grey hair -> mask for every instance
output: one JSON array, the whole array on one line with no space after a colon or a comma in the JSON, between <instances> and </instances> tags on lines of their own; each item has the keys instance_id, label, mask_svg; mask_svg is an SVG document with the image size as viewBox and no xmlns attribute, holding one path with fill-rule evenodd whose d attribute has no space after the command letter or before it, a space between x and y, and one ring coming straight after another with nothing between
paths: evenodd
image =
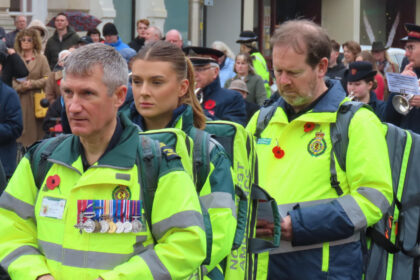
<instances>
[{"instance_id":1,"label":"grey hair","mask_svg":"<svg viewBox=\"0 0 420 280\"><path fill-rule=\"evenodd\" d=\"M126 60L112 47L101 43L93 43L79 48L72 52L67 58L64 65L64 74L70 74L78 76L85 76L90 74L94 66L98 65L102 66L103 72L103 81L108 89L108 95L112 95L119 86L126 85L128 82L128 72Z\"/></svg>"},{"instance_id":2,"label":"grey hair","mask_svg":"<svg viewBox=\"0 0 420 280\"><path fill-rule=\"evenodd\" d=\"M220 41L214 41L211 46L213 48L218 50L222 52L228 57L232 59L235 59L234 53L233 52L224 42Z\"/></svg>"},{"instance_id":3,"label":"grey hair","mask_svg":"<svg viewBox=\"0 0 420 280\"><path fill-rule=\"evenodd\" d=\"M158 39L162 39L162 32L159 27L155 26L150 26L149 28L154 31L152 32L160 38Z\"/></svg>"},{"instance_id":4,"label":"grey hair","mask_svg":"<svg viewBox=\"0 0 420 280\"><path fill-rule=\"evenodd\" d=\"M167 36L168 33L172 32L176 32L179 37L180 40L182 41L183 40L182 35L179 31L175 29L172 29L168 31L165 36Z\"/></svg>"}]
</instances>

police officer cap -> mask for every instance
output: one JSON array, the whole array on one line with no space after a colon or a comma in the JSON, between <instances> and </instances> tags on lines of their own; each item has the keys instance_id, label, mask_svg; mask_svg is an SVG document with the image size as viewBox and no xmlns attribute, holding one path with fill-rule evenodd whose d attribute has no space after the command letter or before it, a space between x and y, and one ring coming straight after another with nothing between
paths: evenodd
<instances>
[{"instance_id":1,"label":"police officer cap","mask_svg":"<svg viewBox=\"0 0 420 280\"><path fill-rule=\"evenodd\" d=\"M402 41L420 41L420 26L413 24L409 23L405 23L405 28L408 34L407 35L407 36L399 40Z\"/></svg>"},{"instance_id":2,"label":"police officer cap","mask_svg":"<svg viewBox=\"0 0 420 280\"><path fill-rule=\"evenodd\" d=\"M248 43L259 40L258 39L258 36L252 31L248 31L242 31L239 36L239 39L235 42L238 43Z\"/></svg>"},{"instance_id":3,"label":"police officer cap","mask_svg":"<svg viewBox=\"0 0 420 280\"><path fill-rule=\"evenodd\" d=\"M218 50L212 48L200 47L192 46L188 46L183 49L185 54L187 55L194 66L202 66L213 62L214 63L218 63L217 59L220 57L224 55L224 53Z\"/></svg>"},{"instance_id":4,"label":"police officer cap","mask_svg":"<svg viewBox=\"0 0 420 280\"><path fill-rule=\"evenodd\" d=\"M358 81L364 79L375 76L377 72L378 71L374 71L371 63L366 61L357 61L349 64L349 69L346 70L345 75L346 77L347 75L347 81L350 82Z\"/></svg>"}]
</instances>

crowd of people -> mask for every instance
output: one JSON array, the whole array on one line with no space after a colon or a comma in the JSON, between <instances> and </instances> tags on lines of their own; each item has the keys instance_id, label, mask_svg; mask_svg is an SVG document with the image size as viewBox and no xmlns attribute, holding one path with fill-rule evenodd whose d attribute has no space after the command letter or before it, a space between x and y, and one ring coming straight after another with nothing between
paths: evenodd
<instances>
[{"instance_id":1,"label":"crowd of people","mask_svg":"<svg viewBox=\"0 0 420 280\"><path fill-rule=\"evenodd\" d=\"M137 35L130 43L123 42L114 23L106 23L100 31L94 28L81 37L70 26L65 13L60 13L54 18L55 30L51 37L42 21L34 20L28 25L25 16L15 18L16 30L6 34L0 27L0 140L0 162L5 175L0 184L5 190L0 198L0 263L13 279L138 279L183 279L196 274L213 276L227 268L223 261L230 253L237 223L234 178L231 168L231 158L217 141L208 143L210 169L203 188L197 193L197 180L188 173L173 148L156 147L138 134L168 128L182 130L196 144L208 120L224 120L243 125L255 141L260 186L276 200L281 217L281 246L271 251L269 257L261 255L255 277L261 279L362 279L364 254L361 237L366 228L375 224L391 205L393 196L389 158L381 120L420 133L420 94L409 98L410 109L404 115L394 107L392 100L397 94L387 90L386 71L420 78L420 26L405 24L409 35L404 38L407 62L401 69L390 59L382 42L373 42L371 51L362 51L358 42L348 41L340 45L319 26L309 20L291 20L280 25L271 37L273 70L269 70L265 59L258 50L258 36L250 30L239 33L240 52L236 56L224 42L216 41L209 47L184 45L180 31L172 29L164 33L146 19L137 20ZM350 99L370 105L356 112L348 131L347 169L339 168L333 153L330 127L334 124L341 105ZM153 205L151 217L146 217L149 195L139 178L151 177L157 190L152 196ZM33 164L43 143L56 143L52 139L60 139L49 152L47 164ZM257 237L273 236L273 223L262 218L257 227ZM152 164L159 172L143 171L143 165L156 159ZM38 185L40 169L46 172L42 186ZM263 111L270 108L272 113L261 119ZM269 81L274 81L278 91L273 92Z\"/></svg>"}]
</instances>

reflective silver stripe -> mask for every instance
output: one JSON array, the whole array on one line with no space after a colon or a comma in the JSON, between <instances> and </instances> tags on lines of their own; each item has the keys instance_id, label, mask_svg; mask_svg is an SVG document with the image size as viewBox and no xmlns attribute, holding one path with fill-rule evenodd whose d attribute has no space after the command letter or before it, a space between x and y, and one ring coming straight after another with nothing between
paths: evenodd
<instances>
[{"instance_id":1,"label":"reflective silver stripe","mask_svg":"<svg viewBox=\"0 0 420 280\"><path fill-rule=\"evenodd\" d=\"M367 226L367 221L365 216L360 207L354 198L350 195L346 195L344 196L337 199L337 200L340 204L353 224L355 229L353 230L357 231Z\"/></svg>"},{"instance_id":2,"label":"reflective silver stripe","mask_svg":"<svg viewBox=\"0 0 420 280\"><path fill-rule=\"evenodd\" d=\"M147 236L143 235L139 235L141 236L136 236L136 242L133 246L134 252L137 254L139 254L149 249L153 249L154 245L153 243L148 245L145 248L143 243L147 240Z\"/></svg>"},{"instance_id":3,"label":"reflective silver stripe","mask_svg":"<svg viewBox=\"0 0 420 280\"><path fill-rule=\"evenodd\" d=\"M11 264L13 262L20 257L26 255L42 255L40 251L36 248L32 246L28 246L27 245L20 247L15 250L9 254L2 260L1 265L7 272L8 268Z\"/></svg>"},{"instance_id":4,"label":"reflective silver stripe","mask_svg":"<svg viewBox=\"0 0 420 280\"><path fill-rule=\"evenodd\" d=\"M34 207L31 205L23 201L18 199L6 192L3 192L3 193L0 198L0 207L14 212L20 217L23 219L35 218L34 211Z\"/></svg>"},{"instance_id":5,"label":"reflective silver stripe","mask_svg":"<svg viewBox=\"0 0 420 280\"><path fill-rule=\"evenodd\" d=\"M39 247L47 259L53 260L62 263L63 265L80 268L87 268L107 270L111 270L116 266L128 261L132 256L137 255L136 252L129 254L123 254L109 253L77 250L64 248L59 244L52 243L44 241L38 240Z\"/></svg>"},{"instance_id":6,"label":"reflective silver stripe","mask_svg":"<svg viewBox=\"0 0 420 280\"><path fill-rule=\"evenodd\" d=\"M116 179L120 179L130 181L131 177L130 174L116 173Z\"/></svg>"},{"instance_id":7,"label":"reflective silver stripe","mask_svg":"<svg viewBox=\"0 0 420 280\"><path fill-rule=\"evenodd\" d=\"M149 250L140 255L140 257L145 261L149 268L153 276L153 279L157 279L162 280L168 279L170 280L172 279L170 274L166 267L163 264L159 258L154 250Z\"/></svg>"},{"instance_id":8,"label":"reflective silver stripe","mask_svg":"<svg viewBox=\"0 0 420 280\"><path fill-rule=\"evenodd\" d=\"M64 166L72 170L77 172L80 176L81 175L80 171L74 167L68 164L61 161L56 160L52 159L51 160L50 158L46 160L49 161L49 162Z\"/></svg>"},{"instance_id":9,"label":"reflective silver stripe","mask_svg":"<svg viewBox=\"0 0 420 280\"><path fill-rule=\"evenodd\" d=\"M230 194L226 192L216 192L200 197L199 198L202 204L207 210L211 208L227 208L231 209L234 217L236 218L236 206L231 194Z\"/></svg>"},{"instance_id":10,"label":"reflective silver stripe","mask_svg":"<svg viewBox=\"0 0 420 280\"><path fill-rule=\"evenodd\" d=\"M154 237L158 240L165 235L167 231L173 228L186 228L194 226L198 226L204 230L205 230L203 218L200 212L189 210L191 211L185 211L177 213L168 218L156 223L152 225L152 233Z\"/></svg>"},{"instance_id":11,"label":"reflective silver stripe","mask_svg":"<svg viewBox=\"0 0 420 280\"><path fill-rule=\"evenodd\" d=\"M316 249L321 248L323 247L323 243L319 243L305 246L292 246L291 242L289 241L281 240L279 248L274 249L270 251L270 254L274 254L287 253L305 250ZM357 232L351 236L347 238L335 241L328 242L330 246L331 247L359 241L360 239L360 232Z\"/></svg>"},{"instance_id":12,"label":"reflective silver stripe","mask_svg":"<svg viewBox=\"0 0 420 280\"><path fill-rule=\"evenodd\" d=\"M388 209L389 209L390 205L383 193L376 189L372 188L362 187L358 187L357 191L366 198L372 203L380 209L383 215Z\"/></svg>"}]
</instances>

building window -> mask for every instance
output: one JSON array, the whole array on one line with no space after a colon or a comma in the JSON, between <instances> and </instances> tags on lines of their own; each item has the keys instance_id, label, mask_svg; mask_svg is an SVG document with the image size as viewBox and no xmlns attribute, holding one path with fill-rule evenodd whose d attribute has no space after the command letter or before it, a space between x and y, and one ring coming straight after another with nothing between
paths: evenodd
<instances>
[{"instance_id":1,"label":"building window","mask_svg":"<svg viewBox=\"0 0 420 280\"><path fill-rule=\"evenodd\" d=\"M361 0L360 23L360 45L370 45L375 41L381 41L388 47L402 47L402 43L398 40L407 35L406 34L404 27L405 22L415 23L415 10L416 0L402 0L398 1L390 0Z\"/></svg>"},{"instance_id":2,"label":"building window","mask_svg":"<svg viewBox=\"0 0 420 280\"><path fill-rule=\"evenodd\" d=\"M9 14L12 16L23 15L27 17L28 22L30 22L33 15L33 8L32 10L33 5L32 4L33 0L11 0L10 3Z\"/></svg>"}]
</instances>

